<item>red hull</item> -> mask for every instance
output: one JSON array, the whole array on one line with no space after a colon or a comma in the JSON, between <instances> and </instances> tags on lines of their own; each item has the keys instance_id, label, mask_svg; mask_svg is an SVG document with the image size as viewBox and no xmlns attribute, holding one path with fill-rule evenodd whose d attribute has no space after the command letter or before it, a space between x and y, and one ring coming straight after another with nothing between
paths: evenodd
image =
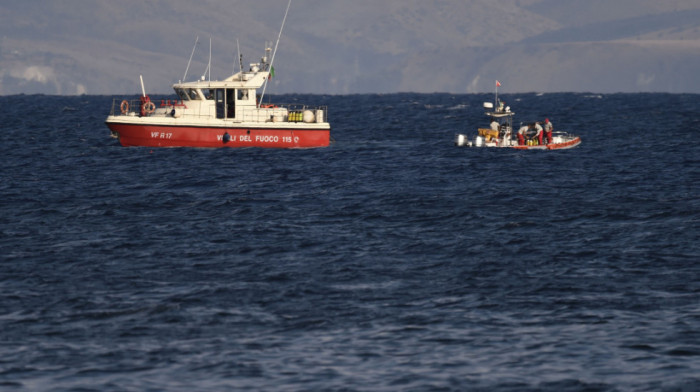
<instances>
[{"instance_id":1,"label":"red hull","mask_svg":"<svg viewBox=\"0 0 700 392\"><path fill-rule=\"evenodd\" d=\"M562 149L566 149L575 147L581 143L580 137L577 137L572 140L562 143L555 143L544 145L537 145L533 146L521 145L513 146L513 148L518 149L526 150L531 149L544 149L551 150Z\"/></svg>"},{"instance_id":2,"label":"red hull","mask_svg":"<svg viewBox=\"0 0 700 392\"><path fill-rule=\"evenodd\" d=\"M197 127L188 126L176 127L172 126L111 123L106 123L111 131L116 134L122 146L219 148L223 147L239 148L250 147L275 148L304 148L327 147L330 143L330 129L280 129L258 128L231 128Z\"/></svg>"}]
</instances>

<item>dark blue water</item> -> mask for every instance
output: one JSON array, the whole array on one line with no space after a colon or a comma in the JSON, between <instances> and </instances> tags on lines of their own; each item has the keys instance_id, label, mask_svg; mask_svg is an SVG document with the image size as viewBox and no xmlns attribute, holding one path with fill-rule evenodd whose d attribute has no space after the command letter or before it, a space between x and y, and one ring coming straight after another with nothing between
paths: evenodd
<instances>
[{"instance_id":1,"label":"dark blue water","mask_svg":"<svg viewBox=\"0 0 700 392\"><path fill-rule=\"evenodd\" d=\"M335 142L330 148L309 150L122 148L103 125L113 97L0 96L2 182L0 191L0 391L202 391L245 390L312 391L698 391L700 384L700 95L635 94L599 95L586 94L502 95L522 122L549 117L557 129L572 131L584 139L577 149L551 152L456 148L453 135L487 124L480 105L491 95L396 94L343 96L282 96L278 101L328 104Z\"/></svg>"}]
</instances>

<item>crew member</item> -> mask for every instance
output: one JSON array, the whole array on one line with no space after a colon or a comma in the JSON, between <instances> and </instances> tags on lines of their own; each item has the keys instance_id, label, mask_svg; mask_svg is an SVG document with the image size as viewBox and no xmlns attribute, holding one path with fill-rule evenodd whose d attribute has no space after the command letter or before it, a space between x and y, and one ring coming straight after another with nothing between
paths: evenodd
<instances>
[{"instance_id":1,"label":"crew member","mask_svg":"<svg viewBox=\"0 0 700 392\"><path fill-rule=\"evenodd\" d=\"M553 125L552 124L548 118L545 119L544 130L545 134L547 138L547 144L551 144L552 142Z\"/></svg>"},{"instance_id":2,"label":"crew member","mask_svg":"<svg viewBox=\"0 0 700 392\"><path fill-rule=\"evenodd\" d=\"M499 131L499 126L500 126L499 122L495 120L492 116L490 126L491 130L498 131Z\"/></svg>"},{"instance_id":3,"label":"crew member","mask_svg":"<svg viewBox=\"0 0 700 392\"><path fill-rule=\"evenodd\" d=\"M538 139L538 144L541 145L543 144L543 129L539 122L537 122L534 124L534 128L536 131L535 137Z\"/></svg>"},{"instance_id":4,"label":"crew member","mask_svg":"<svg viewBox=\"0 0 700 392\"><path fill-rule=\"evenodd\" d=\"M525 125L524 124L518 131L518 144L521 145L525 145L525 136L528 130L529 130L529 126Z\"/></svg>"}]
</instances>

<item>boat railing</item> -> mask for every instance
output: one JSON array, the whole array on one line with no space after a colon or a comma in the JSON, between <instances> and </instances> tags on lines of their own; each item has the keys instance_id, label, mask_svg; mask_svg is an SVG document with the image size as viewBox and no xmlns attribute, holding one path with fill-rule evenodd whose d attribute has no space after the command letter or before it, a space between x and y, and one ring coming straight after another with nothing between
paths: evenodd
<instances>
[{"instance_id":1,"label":"boat railing","mask_svg":"<svg viewBox=\"0 0 700 392\"><path fill-rule=\"evenodd\" d=\"M312 106L300 104L262 104L258 107L249 109L243 111L241 121L246 122L294 122L319 123L328 122L328 113L327 106Z\"/></svg>"},{"instance_id":2,"label":"boat railing","mask_svg":"<svg viewBox=\"0 0 700 392\"><path fill-rule=\"evenodd\" d=\"M179 108L186 109L187 105L181 100L162 99L158 100L144 100L140 98L136 99L120 99L114 98L110 113L111 116L123 115L128 116L149 116L163 111L158 108L163 108L174 109Z\"/></svg>"},{"instance_id":3,"label":"boat railing","mask_svg":"<svg viewBox=\"0 0 700 392\"><path fill-rule=\"evenodd\" d=\"M566 131L555 131L553 132L552 133L553 137L560 137L564 139L568 139L566 138L572 139L578 136Z\"/></svg>"},{"instance_id":4,"label":"boat railing","mask_svg":"<svg viewBox=\"0 0 700 392\"><path fill-rule=\"evenodd\" d=\"M328 122L328 106L312 106L301 104L261 104L260 107L252 107L239 111L237 118L229 118L229 120L244 122L290 122L323 123ZM188 110L187 102L181 100L161 99L152 100L132 99L120 99L114 98L109 116L143 116L184 118L203 117L208 118L216 114L214 112L195 110ZM210 110L215 110L213 105Z\"/></svg>"}]
</instances>

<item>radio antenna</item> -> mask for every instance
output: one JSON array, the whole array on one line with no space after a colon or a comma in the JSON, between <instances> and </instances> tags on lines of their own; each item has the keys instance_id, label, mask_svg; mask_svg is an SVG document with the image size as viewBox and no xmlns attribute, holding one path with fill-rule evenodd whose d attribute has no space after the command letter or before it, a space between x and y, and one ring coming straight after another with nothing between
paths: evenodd
<instances>
[{"instance_id":1,"label":"radio antenna","mask_svg":"<svg viewBox=\"0 0 700 392\"><path fill-rule=\"evenodd\" d=\"M209 57L208 70L209 74L208 76L208 80L211 81L211 70L212 52L212 40L210 36L209 49Z\"/></svg>"},{"instance_id":2,"label":"radio antenna","mask_svg":"<svg viewBox=\"0 0 700 392\"><path fill-rule=\"evenodd\" d=\"M195 53L196 46L198 42L199 37L197 35L196 40L196 41L193 47L191 55L189 59L187 67L185 73L183 77L183 82L186 82L186 77L193 57L194 51Z\"/></svg>"},{"instance_id":3,"label":"radio antenna","mask_svg":"<svg viewBox=\"0 0 700 392\"><path fill-rule=\"evenodd\" d=\"M237 43L239 68L239 72L242 72L242 68L243 58L241 54L240 49L239 41L237 38Z\"/></svg>"},{"instance_id":4,"label":"radio antenna","mask_svg":"<svg viewBox=\"0 0 700 392\"><path fill-rule=\"evenodd\" d=\"M277 50L280 40L282 32L291 4L292 0L289 0L288 4L282 23L276 44L270 62L268 72L271 72ZM258 105L259 108L260 103L263 102L263 99L268 82L269 78L267 78L263 87L263 89Z\"/></svg>"}]
</instances>

